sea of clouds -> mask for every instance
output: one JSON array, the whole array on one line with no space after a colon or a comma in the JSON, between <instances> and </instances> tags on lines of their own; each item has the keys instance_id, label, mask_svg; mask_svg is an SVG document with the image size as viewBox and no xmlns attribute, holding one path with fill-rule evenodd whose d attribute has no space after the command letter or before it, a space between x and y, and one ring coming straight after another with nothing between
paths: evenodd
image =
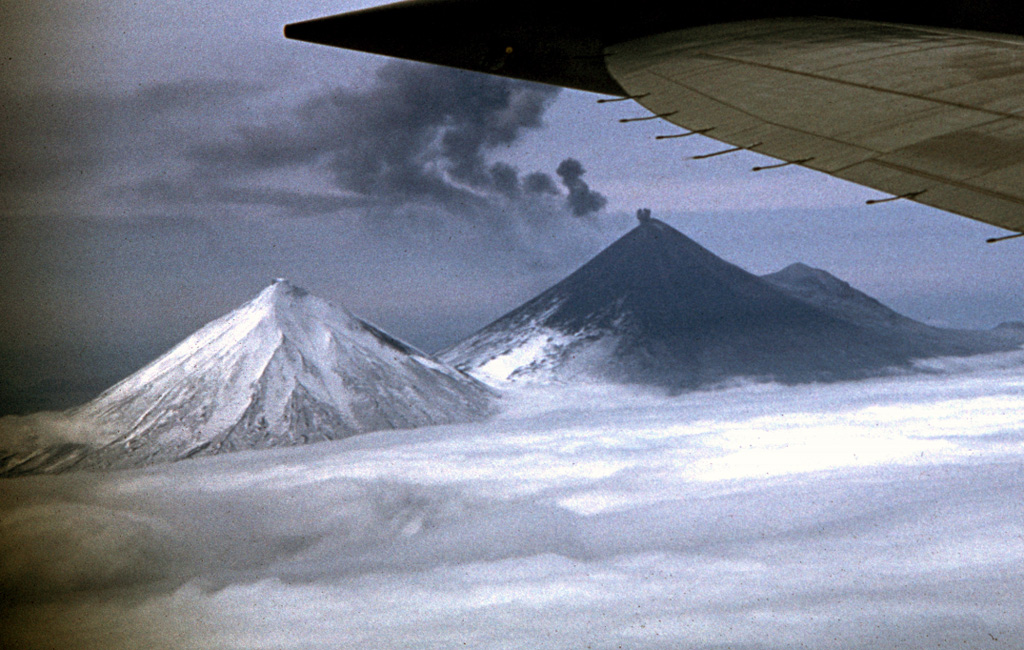
<instances>
[{"instance_id":1,"label":"sea of clouds","mask_svg":"<svg viewBox=\"0 0 1024 650\"><path fill-rule=\"evenodd\" d=\"M239 453L124 472L32 477L0 481L0 646L15 648L347 649L494 648L690 649L1024 647L1024 352L922 364L919 373L851 383L796 386L743 384L673 397L615 386L529 388L507 395L505 413L488 423L379 433L298 448Z\"/></svg>"}]
</instances>

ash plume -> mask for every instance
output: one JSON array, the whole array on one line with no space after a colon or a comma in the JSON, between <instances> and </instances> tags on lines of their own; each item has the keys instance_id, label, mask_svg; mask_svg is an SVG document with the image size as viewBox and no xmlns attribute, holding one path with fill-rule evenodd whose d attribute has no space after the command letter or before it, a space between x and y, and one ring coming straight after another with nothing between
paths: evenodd
<instances>
[{"instance_id":1,"label":"ash plume","mask_svg":"<svg viewBox=\"0 0 1024 650\"><path fill-rule=\"evenodd\" d=\"M574 216L585 216L600 210L605 206L607 199L599 193L591 190L589 186L582 178L585 172L583 166L577 159L567 158L560 163L556 170L568 192L567 202Z\"/></svg>"},{"instance_id":2,"label":"ash plume","mask_svg":"<svg viewBox=\"0 0 1024 650\"><path fill-rule=\"evenodd\" d=\"M193 148L190 154L197 176L242 179L248 175L270 171L314 169L328 174L335 191L342 191L350 205L374 206L375 215L381 206L435 205L452 212L467 212L496 207L497 202L524 202L523 208L536 212L538 198L563 195L552 176L542 171L521 172L512 163L493 159L496 151L514 144L529 132L542 128L544 114L560 90L542 85L433 66L394 61L381 66L369 88L338 87L309 97L287 120L265 125L239 127L228 140ZM580 217L601 209L607 201L582 180L583 167L576 159L566 158L556 171L567 191L567 205L572 214ZM549 211L560 212L553 202Z\"/></svg>"}]
</instances>

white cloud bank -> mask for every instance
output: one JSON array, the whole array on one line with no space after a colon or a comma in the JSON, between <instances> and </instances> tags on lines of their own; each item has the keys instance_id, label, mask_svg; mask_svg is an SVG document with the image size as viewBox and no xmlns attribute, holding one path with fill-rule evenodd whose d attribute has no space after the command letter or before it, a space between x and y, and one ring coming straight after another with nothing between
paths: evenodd
<instances>
[{"instance_id":1,"label":"white cloud bank","mask_svg":"<svg viewBox=\"0 0 1024 650\"><path fill-rule=\"evenodd\" d=\"M491 423L383 433L300 448L229 455L130 472L16 479L0 483L0 590L7 595L0 646L22 648L531 648L683 649L1023 647L1024 571L1024 353L928 364L929 374L823 386L741 386L671 398L619 388L546 389L510 397L508 413Z\"/></svg>"}]
</instances>

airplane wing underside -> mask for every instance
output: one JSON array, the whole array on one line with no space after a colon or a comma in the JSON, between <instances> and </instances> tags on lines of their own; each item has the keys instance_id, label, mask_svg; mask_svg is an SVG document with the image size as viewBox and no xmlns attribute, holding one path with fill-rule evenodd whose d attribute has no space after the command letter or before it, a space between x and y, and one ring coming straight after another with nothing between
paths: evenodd
<instances>
[{"instance_id":1,"label":"airplane wing underside","mask_svg":"<svg viewBox=\"0 0 1024 650\"><path fill-rule=\"evenodd\" d=\"M285 26L286 37L633 98L657 116L735 147L748 149L876 189L1024 234L1024 27L1017 3L993 0L978 8L955 0L938 1L931 26L890 23L865 15L909 18L922 12L899 0L834 2L830 18L800 12L814 4L791 0L773 8L752 0L687 5L636 0L631 10L577 0L413 0ZM947 26L965 24L1008 32L958 31Z\"/></svg>"},{"instance_id":2,"label":"airplane wing underside","mask_svg":"<svg viewBox=\"0 0 1024 650\"><path fill-rule=\"evenodd\" d=\"M653 113L681 127L727 143L902 197L1018 232L1024 232L1024 38L826 18L797 18L747 21L680 30L618 44L605 50L607 69L629 95Z\"/></svg>"}]
</instances>

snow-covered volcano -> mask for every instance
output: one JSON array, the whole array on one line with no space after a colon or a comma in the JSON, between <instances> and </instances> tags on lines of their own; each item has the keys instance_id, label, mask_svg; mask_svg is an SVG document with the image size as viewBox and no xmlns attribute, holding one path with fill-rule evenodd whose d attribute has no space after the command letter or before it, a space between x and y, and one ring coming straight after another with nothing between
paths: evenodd
<instances>
[{"instance_id":1,"label":"snow-covered volcano","mask_svg":"<svg viewBox=\"0 0 1024 650\"><path fill-rule=\"evenodd\" d=\"M859 378L909 364L912 359L949 354L968 354L1014 347L1005 340L982 333L945 332L904 318L837 279L804 266L793 267L770 279L757 277L721 259L675 229L641 211L639 225L558 284L439 355L445 361L486 381L593 379L656 385L678 390L744 377L792 382Z\"/></svg>"},{"instance_id":2,"label":"snow-covered volcano","mask_svg":"<svg viewBox=\"0 0 1024 650\"><path fill-rule=\"evenodd\" d=\"M84 405L54 417L17 418L25 433L41 442L63 440L64 446L49 446L29 457L19 455L6 458L7 472L66 467L127 467L235 450L281 446L339 438L374 430L478 420L491 412L494 393L478 381L397 340L348 312L280 279L247 304L205 326L164 355Z\"/></svg>"}]
</instances>

